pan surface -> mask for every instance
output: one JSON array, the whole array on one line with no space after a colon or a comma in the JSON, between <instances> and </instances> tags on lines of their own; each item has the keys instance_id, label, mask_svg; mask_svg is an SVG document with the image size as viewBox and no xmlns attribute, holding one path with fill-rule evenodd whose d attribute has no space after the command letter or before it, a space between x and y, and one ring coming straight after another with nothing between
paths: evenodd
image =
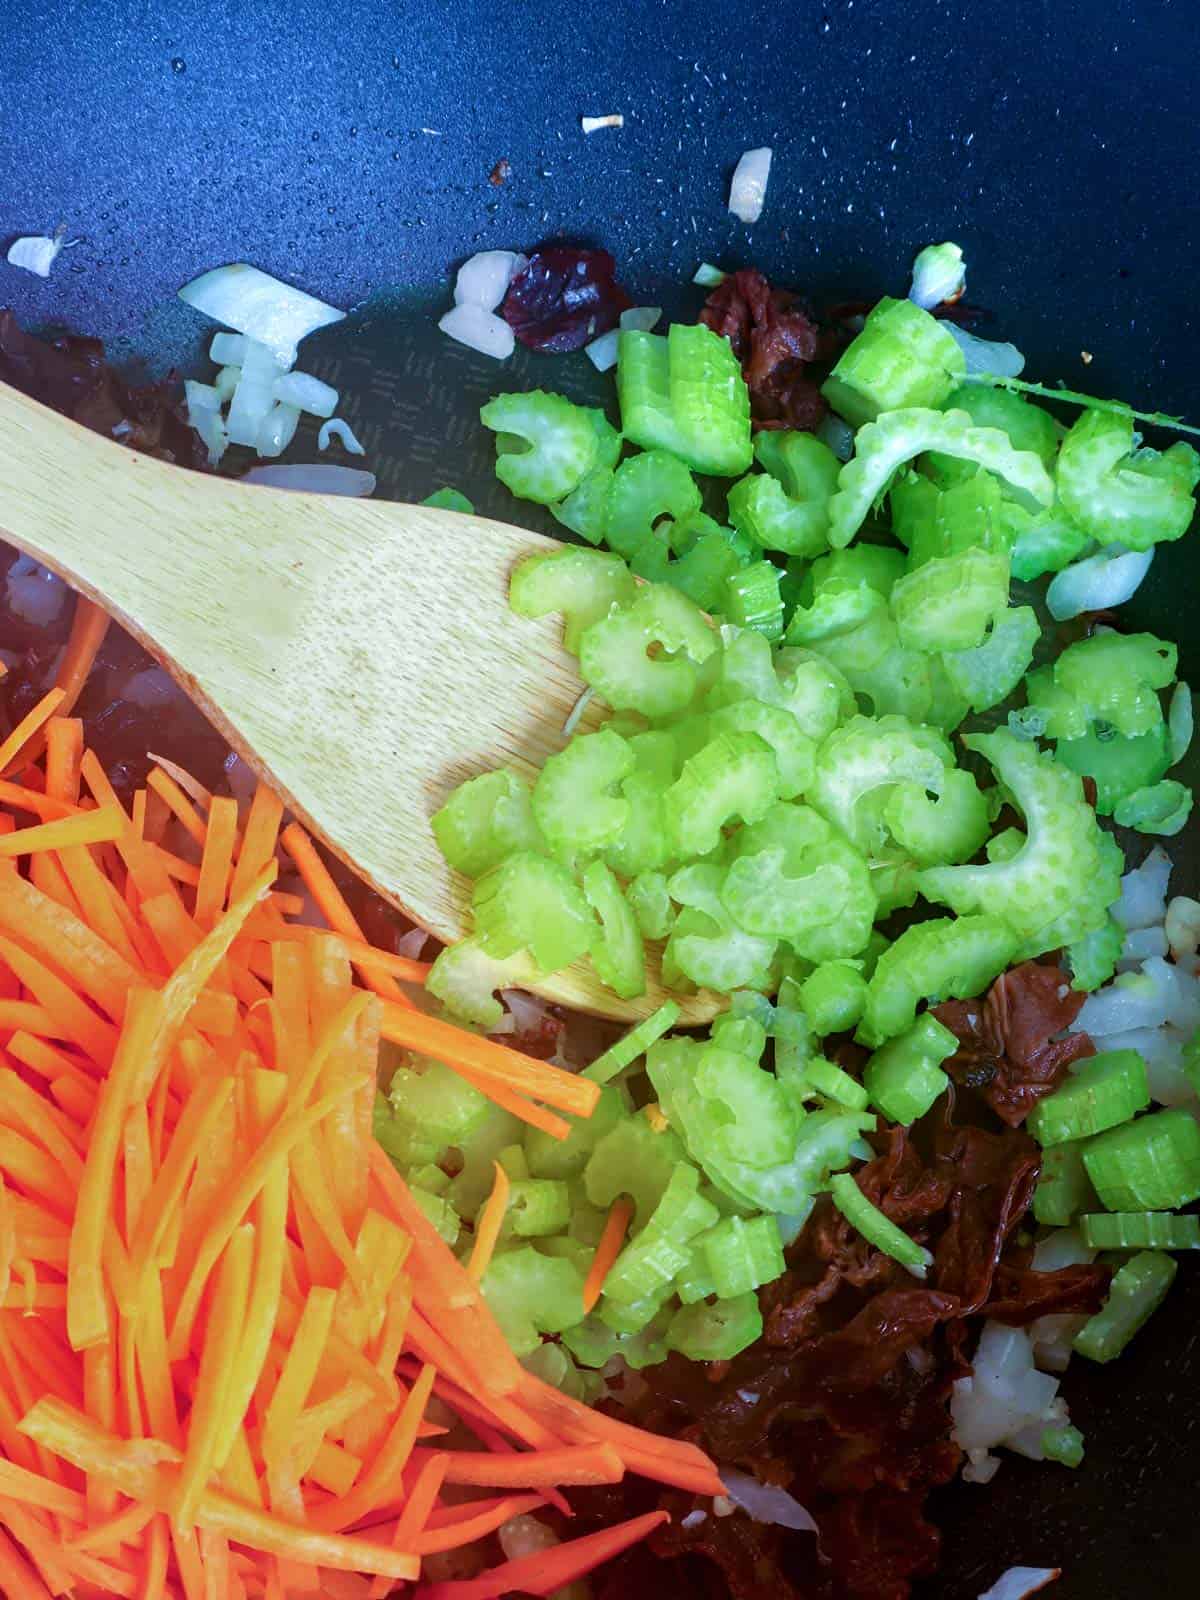
<instances>
[{"instance_id":1,"label":"pan surface","mask_svg":"<svg viewBox=\"0 0 1200 1600\"><path fill-rule=\"evenodd\" d=\"M302 365L338 384L386 496L411 499L453 482L489 514L513 520L516 507L496 483L476 408L495 389L540 384L598 400L605 390L583 359L518 356L503 369L452 346L433 328L453 263L480 247L525 247L553 235L605 243L637 299L694 315L702 293L686 285L699 260L755 265L822 303L904 289L912 253L933 239L957 239L970 262L968 299L997 315L982 332L1015 338L1029 356L1028 374L1166 410L1199 414L1200 327L1194 310L1197 222L1189 191L1197 154L1194 77L1200 9L1184 3L1017 0L999 9L900 0L828 0L824 3L538 5L534 0L262 5L9 2L0 57L0 241L65 225L75 244L44 283L0 263L0 296L27 324L93 331L158 368L199 361L205 329L173 294L191 275L223 261L246 259L356 312L306 345ZM1185 1260L1169 1305L1113 1369L1074 1365L1065 1386L1089 1452L1078 1473L1008 1457L993 1485L942 1490L933 1508L946 1533L944 1573L922 1591L933 1600L970 1600L1011 1564L1065 1566L1060 1600L1140 1600L1195 1591L1195 1485L1200 1475L1200 1272ZM1178 639L1184 675L1200 671L1194 614L1200 546L1164 549L1133 609L1139 624ZM729 174L742 149L771 144L775 161L763 220L748 230L724 210ZM625 127L584 137L578 118L615 112ZM1196 893L1196 864L1175 847L1178 890ZM501 159L512 169L502 185L488 180Z\"/></svg>"}]
</instances>

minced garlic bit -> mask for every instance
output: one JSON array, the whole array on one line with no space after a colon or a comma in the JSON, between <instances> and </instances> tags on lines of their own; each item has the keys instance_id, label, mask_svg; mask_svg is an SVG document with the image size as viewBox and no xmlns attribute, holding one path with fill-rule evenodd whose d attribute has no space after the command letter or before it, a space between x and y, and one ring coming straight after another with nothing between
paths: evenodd
<instances>
[{"instance_id":1,"label":"minced garlic bit","mask_svg":"<svg viewBox=\"0 0 1200 1600\"><path fill-rule=\"evenodd\" d=\"M1091 364L1094 358L1092 352L1085 350L1081 350L1080 355L1081 361L1086 365Z\"/></svg>"},{"instance_id":2,"label":"minced garlic bit","mask_svg":"<svg viewBox=\"0 0 1200 1600\"><path fill-rule=\"evenodd\" d=\"M582 130L585 135L607 128L622 128L625 120L623 114L618 113L598 117L588 116L581 116L580 121Z\"/></svg>"}]
</instances>

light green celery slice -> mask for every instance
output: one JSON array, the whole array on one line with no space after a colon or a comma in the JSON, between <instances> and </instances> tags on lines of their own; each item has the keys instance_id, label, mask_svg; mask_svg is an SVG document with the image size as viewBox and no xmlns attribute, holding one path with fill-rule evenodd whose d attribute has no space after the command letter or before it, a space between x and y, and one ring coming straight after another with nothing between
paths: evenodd
<instances>
[{"instance_id":1,"label":"light green celery slice","mask_svg":"<svg viewBox=\"0 0 1200 1600\"><path fill-rule=\"evenodd\" d=\"M748 389L729 341L702 324L674 323L668 330L668 382L671 413L677 427L684 457L697 471L726 477L745 472L752 459L750 405Z\"/></svg>"},{"instance_id":2,"label":"light green celery slice","mask_svg":"<svg viewBox=\"0 0 1200 1600\"><path fill-rule=\"evenodd\" d=\"M951 683L976 713L990 709L1008 698L1029 668L1041 630L1035 611L1029 606L1005 609L996 619L988 637L974 649L945 653L942 658L942 665ZM984 393L1000 393L1004 391L978 391Z\"/></svg>"},{"instance_id":3,"label":"light green celery slice","mask_svg":"<svg viewBox=\"0 0 1200 1600\"><path fill-rule=\"evenodd\" d=\"M425 989L455 1016L466 1022L485 1028L496 1027L503 1015L503 1008L495 996L498 990L511 987L528 987L542 975L532 957L523 948L501 958L489 954L475 936L443 948L426 977Z\"/></svg>"},{"instance_id":4,"label":"light green celery slice","mask_svg":"<svg viewBox=\"0 0 1200 1600\"><path fill-rule=\"evenodd\" d=\"M1098 732L1095 725L1083 738L1058 740L1055 751L1056 759L1074 772L1091 777L1096 785L1095 809L1099 815L1109 815L1138 791L1146 791L1162 778L1172 763L1167 724L1163 722L1148 732L1131 738L1122 736L1103 724ZM1169 805L1162 814L1166 815L1173 807Z\"/></svg>"},{"instance_id":5,"label":"light green celery slice","mask_svg":"<svg viewBox=\"0 0 1200 1600\"><path fill-rule=\"evenodd\" d=\"M1061 445L1056 472L1059 494L1065 511L1087 534L1103 544L1118 542L1132 550L1145 550L1157 542L1177 540L1188 530L1195 510L1194 489L1200 476L1200 457L1190 445L1178 441L1162 453L1148 448L1135 448L1133 417L1089 408L1077 420Z\"/></svg>"},{"instance_id":6,"label":"light green celery slice","mask_svg":"<svg viewBox=\"0 0 1200 1600\"><path fill-rule=\"evenodd\" d=\"M555 393L537 392L499 394L481 408L480 417L485 426L498 432L496 474L515 495L549 505L570 495L596 463L600 447L596 425L590 412ZM514 441L505 449L509 435Z\"/></svg>"},{"instance_id":7,"label":"light green celery slice","mask_svg":"<svg viewBox=\"0 0 1200 1600\"><path fill-rule=\"evenodd\" d=\"M681 775L666 793L666 817L675 851L686 859L706 855L720 844L722 828L731 821L754 822L779 798L779 770L770 745L755 732L718 732L684 763Z\"/></svg>"},{"instance_id":8,"label":"light green celery slice","mask_svg":"<svg viewBox=\"0 0 1200 1600\"><path fill-rule=\"evenodd\" d=\"M918 924L904 931L880 957L869 984L864 1016L857 1035L864 1044L874 1047L912 1027L918 1002L972 997L981 994L1014 958L1017 937L997 915L962 915L957 918L940 918Z\"/></svg>"},{"instance_id":9,"label":"light green celery slice","mask_svg":"<svg viewBox=\"0 0 1200 1600\"><path fill-rule=\"evenodd\" d=\"M1153 785L1138 789L1121 800L1115 807L1114 818L1118 825L1133 828L1140 832L1170 837L1179 833L1186 824L1192 810L1193 798L1191 790L1175 780L1165 779Z\"/></svg>"},{"instance_id":10,"label":"light green celery slice","mask_svg":"<svg viewBox=\"0 0 1200 1600\"><path fill-rule=\"evenodd\" d=\"M700 610L681 594L665 586L653 585L644 588L630 609L616 612L586 628L580 640L580 672L585 681L616 710L638 711L650 717L667 717L681 712L694 697L699 682L697 668L717 647L717 640ZM665 653L652 658L647 652L656 645Z\"/></svg>"},{"instance_id":11,"label":"light green celery slice","mask_svg":"<svg viewBox=\"0 0 1200 1600\"><path fill-rule=\"evenodd\" d=\"M521 1356L534 1351L543 1333L559 1333L581 1321L584 1315L582 1299L583 1275L571 1262L544 1254L530 1245L495 1255L480 1284L484 1298L515 1354Z\"/></svg>"},{"instance_id":12,"label":"light green celery slice","mask_svg":"<svg viewBox=\"0 0 1200 1600\"><path fill-rule=\"evenodd\" d=\"M594 467L565 499L550 505L549 509L557 521L593 545L599 545L603 541L607 527L609 495L614 476L613 469L606 467Z\"/></svg>"},{"instance_id":13,"label":"light green celery slice","mask_svg":"<svg viewBox=\"0 0 1200 1600\"><path fill-rule=\"evenodd\" d=\"M622 999L632 999L646 992L645 952L642 936L635 914L613 873L601 861L592 861L583 875L583 889L589 903L600 919L601 929L593 941L590 953L593 966L602 982Z\"/></svg>"},{"instance_id":14,"label":"light green celery slice","mask_svg":"<svg viewBox=\"0 0 1200 1600\"><path fill-rule=\"evenodd\" d=\"M477 938L486 952L501 959L526 949L543 972L555 971L579 958L590 949L596 922L582 892L562 866L533 852L523 851L512 854L477 881L472 898Z\"/></svg>"},{"instance_id":15,"label":"light green celery slice","mask_svg":"<svg viewBox=\"0 0 1200 1600\"><path fill-rule=\"evenodd\" d=\"M561 612L565 622L564 641L568 649L576 650L581 632L614 609L633 604L638 588L623 560L614 554L565 546L559 550L529 557L517 566L510 582L509 607L518 615L537 618L552 612Z\"/></svg>"},{"instance_id":16,"label":"light green celery slice","mask_svg":"<svg viewBox=\"0 0 1200 1600\"><path fill-rule=\"evenodd\" d=\"M626 557L632 557L649 537L656 523L665 516L679 521L700 510L701 494L687 466L676 457L662 450L653 450L629 458L617 468L608 495L605 540L613 550Z\"/></svg>"},{"instance_id":17,"label":"light green celery slice","mask_svg":"<svg viewBox=\"0 0 1200 1600\"><path fill-rule=\"evenodd\" d=\"M478 877L516 849L541 849L543 842L533 816L530 788L523 778L509 769L502 769L468 780L456 788L430 821L439 848L450 865L470 877Z\"/></svg>"},{"instance_id":18,"label":"light green celery slice","mask_svg":"<svg viewBox=\"0 0 1200 1600\"><path fill-rule=\"evenodd\" d=\"M871 311L862 330L842 354L821 391L834 410L856 427L898 407L939 406L965 371L965 355L946 328L924 310L909 301L883 297Z\"/></svg>"},{"instance_id":19,"label":"light green celery slice","mask_svg":"<svg viewBox=\"0 0 1200 1600\"><path fill-rule=\"evenodd\" d=\"M713 733L756 733L771 749L775 758L778 776L778 796L785 800L794 798L808 788L812 780L816 747L815 741L802 731L795 717L780 706L753 699L747 699L713 712L709 721Z\"/></svg>"},{"instance_id":20,"label":"light green celery slice","mask_svg":"<svg viewBox=\"0 0 1200 1600\"><path fill-rule=\"evenodd\" d=\"M684 908L677 917L665 949L663 961L664 981L677 972L694 984L726 993L741 987L765 989L770 986L777 939L755 935L736 924L721 896L726 870L712 863L695 862L673 874L669 886L671 897Z\"/></svg>"},{"instance_id":21,"label":"light green celery slice","mask_svg":"<svg viewBox=\"0 0 1200 1600\"><path fill-rule=\"evenodd\" d=\"M969 650L981 646L991 625L1008 607L1009 567L1007 556L974 549L928 561L898 581L890 599L902 646L927 652Z\"/></svg>"},{"instance_id":22,"label":"light green celery slice","mask_svg":"<svg viewBox=\"0 0 1200 1600\"><path fill-rule=\"evenodd\" d=\"M906 1268L913 1276L923 1279L933 1258L929 1251L918 1244L899 1228L864 1195L852 1175L845 1173L832 1177L830 1191L834 1204L849 1223L862 1237Z\"/></svg>"},{"instance_id":23,"label":"light green celery slice","mask_svg":"<svg viewBox=\"0 0 1200 1600\"><path fill-rule=\"evenodd\" d=\"M890 793L883 814L885 822L898 844L911 855L920 867L967 861L981 849L990 831L989 805L970 773L951 767L943 776L940 793L931 800L923 784L909 780L898 783Z\"/></svg>"},{"instance_id":24,"label":"light green celery slice","mask_svg":"<svg viewBox=\"0 0 1200 1600\"><path fill-rule=\"evenodd\" d=\"M629 824L630 803L613 792L633 771L637 761L630 743L607 727L594 733L576 736L559 752L547 758L535 783L532 802L534 818L552 849L564 858L601 851L616 840Z\"/></svg>"},{"instance_id":25,"label":"light green celery slice","mask_svg":"<svg viewBox=\"0 0 1200 1600\"><path fill-rule=\"evenodd\" d=\"M675 921L675 909L670 898L666 876L657 870L644 870L636 875L627 887L626 894L644 938L656 940L666 939Z\"/></svg>"},{"instance_id":26,"label":"light green celery slice","mask_svg":"<svg viewBox=\"0 0 1200 1600\"><path fill-rule=\"evenodd\" d=\"M1177 1263L1168 1255L1154 1251L1146 1251L1134 1256L1120 1268L1113 1280L1108 1300L1102 1310L1091 1317L1074 1341L1074 1349L1093 1361L1106 1362L1115 1358L1164 1300L1177 1272Z\"/></svg>"},{"instance_id":27,"label":"light green celery slice","mask_svg":"<svg viewBox=\"0 0 1200 1600\"><path fill-rule=\"evenodd\" d=\"M881 810L887 795L880 792L908 780L937 795L942 790L947 770L953 768L953 751L944 737L934 730L894 715L875 719L858 715L830 734L817 751L814 777L807 800L845 835L864 855L876 855L886 844L887 830Z\"/></svg>"},{"instance_id":28,"label":"light green celery slice","mask_svg":"<svg viewBox=\"0 0 1200 1600\"><path fill-rule=\"evenodd\" d=\"M1040 668L1029 676L1027 691L1029 706L1043 713L1042 731L1047 738L1074 739L1087 735L1093 722L1105 722L1123 736L1134 737L1158 728L1164 720L1158 692L1174 681L1178 647L1151 634L1124 634L1099 632L1066 647L1051 667Z\"/></svg>"},{"instance_id":29,"label":"light green celery slice","mask_svg":"<svg viewBox=\"0 0 1200 1600\"><path fill-rule=\"evenodd\" d=\"M811 558L825 549L828 526L828 506L839 472L839 462L831 450L812 434L787 431L761 430L755 442L755 455L764 471L743 478L728 491L729 520L760 547Z\"/></svg>"}]
</instances>

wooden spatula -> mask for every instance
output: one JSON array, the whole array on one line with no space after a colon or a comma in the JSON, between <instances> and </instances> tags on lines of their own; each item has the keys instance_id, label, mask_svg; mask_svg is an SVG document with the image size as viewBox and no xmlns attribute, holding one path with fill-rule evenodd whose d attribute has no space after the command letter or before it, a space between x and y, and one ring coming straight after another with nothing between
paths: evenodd
<instances>
[{"instance_id":1,"label":"wooden spatula","mask_svg":"<svg viewBox=\"0 0 1200 1600\"><path fill-rule=\"evenodd\" d=\"M521 557L555 547L555 542L513 526L417 506L270 490L174 468L107 441L0 384L0 534L107 609L170 671L253 768L280 792L294 812L383 896L443 941L469 932L469 885L447 867L436 846L429 819L456 784L487 769L509 764L530 774L564 744L563 725L583 689L555 619L519 620L507 608L509 574ZM635 1019L663 1002L654 953L648 993L627 1003L605 992L586 963L547 979L537 987L547 997L606 1016ZM716 1010L716 997L703 993L679 1002L688 1021L704 1021Z\"/></svg>"}]
</instances>

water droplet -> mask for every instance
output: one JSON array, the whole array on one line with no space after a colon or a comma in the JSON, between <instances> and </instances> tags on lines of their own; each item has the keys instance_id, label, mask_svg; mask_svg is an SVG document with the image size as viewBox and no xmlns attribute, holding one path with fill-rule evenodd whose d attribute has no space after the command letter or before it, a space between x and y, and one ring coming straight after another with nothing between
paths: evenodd
<instances>
[{"instance_id":1,"label":"water droplet","mask_svg":"<svg viewBox=\"0 0 1200 1600\"><path fill-rule=\"evenodd\" d=\"M356 137L358 133L358 129L356 125L351 125L349 131L350 137Z\"/></svg>"},{"instance_id":2,"label":"water droplet","mask_svg":"<svg viewBox=\"0 0 1200 1600\"><path fill-rule=\"evenodd\" d=\"M320 138L320 131L313 131L311 137L313 142L319 142Z\"/></svg>"},{"instance_id":3,"label":"water droplet","mask_svg":"<svg viewBox=\"0 0 1200 1600\"><path fill-rule=\"evenodd\" d=\"M171 59L170 65L173 72L178 75L184 73L187 67L186 61L180 57L176 57Z\"/></svg>"}]
</instances>

